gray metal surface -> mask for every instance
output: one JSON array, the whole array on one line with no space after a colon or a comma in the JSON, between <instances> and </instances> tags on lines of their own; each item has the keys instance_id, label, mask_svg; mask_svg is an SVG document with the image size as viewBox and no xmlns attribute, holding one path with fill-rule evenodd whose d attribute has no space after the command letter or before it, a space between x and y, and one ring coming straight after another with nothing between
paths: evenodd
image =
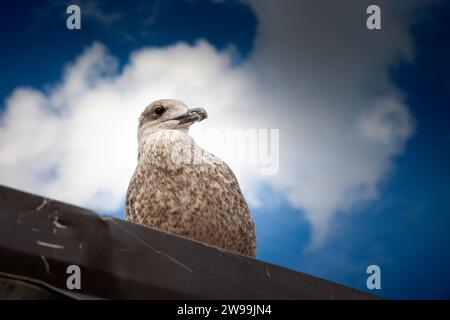
<instances>
[{"instance_id":1,"label":"gray metal surface","mask_svg":"<svg viewBox=\"0 0 450 320\"><path fill-rule=\"evenodd\" d=\"M86 299L377 299L378 297L341 285L254 259L249 258L157 230L109 217L102 217L88 210L5 187L0 187L0 276L5 275L9 278L16 278L27 283L34 283L41 287L47 287L74 298ZM81 289L68 290L66 282L69 275L66 268L71 265L78 265L81 271Z\"/></svg>"},{"instance_id":2,"label":"gray metal surface","mask_svg":"<svg viewBox=\"0 0 450 320\"><path fill-rule=\"evenodd\" d=\"M66 299L67 297L49 289L44 288L27 282L8 278L0 277L0 300L55 300Z\"/></svg>"}]
</instances>

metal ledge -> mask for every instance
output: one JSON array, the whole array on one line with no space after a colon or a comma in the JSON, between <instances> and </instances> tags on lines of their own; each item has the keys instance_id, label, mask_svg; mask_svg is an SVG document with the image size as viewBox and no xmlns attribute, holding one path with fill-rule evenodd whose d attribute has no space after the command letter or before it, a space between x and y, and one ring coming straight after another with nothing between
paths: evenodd
<instances>
[{"instance_id":1,"label":"metal ledge","mask_svg":"<svg viewBox=\"0 0 450 320\"><path fill-rule=\"evenodd\" d=\"M315 277L226 251L178 236L111 217L102 217L91 211L78 207L5 187L0 186L0 274L7 278L21 280L20 284L33 284L52 291L45 294L37 290L37 298L57 298L63 296L78 299L378 299L379 297ZM68 265L78 265L81 270L81 289L68 290L66 283L68 277L67 270ZM28 295L19 293L8 298L23 298Z\"/></svg>"}]
</instances>

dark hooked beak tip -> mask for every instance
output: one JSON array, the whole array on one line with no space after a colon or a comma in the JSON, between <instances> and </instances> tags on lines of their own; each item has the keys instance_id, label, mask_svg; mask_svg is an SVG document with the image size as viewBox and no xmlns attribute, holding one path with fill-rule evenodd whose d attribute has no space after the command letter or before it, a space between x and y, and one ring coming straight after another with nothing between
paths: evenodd
<instances>
[{"instance_id":1,"label":"dark hooked beak tip","mask_svg":"<svg viewBox=\"0 0 450 320\"><path fill-rule=\"evenodd\" d=\"M192 123L201 121L207 118L207 113L205 109L201 108L192 108L194 109L189 109L186 113L174 119L179 121L179 124Z\"/></svg>"},{"instance_id":2,"label":"dark hooked beak tip","mask_svg":"<svg viewBox=\"0 0 450 320\"><path fill-rule=\"evenodd\" d=\"M200 119L199 121L206 119L208 116L206 110L202 108L193 108L194 109L190 109L188 112L192 113L197 114L198 117L200 117Z\"/></svg>"}]
</instances>

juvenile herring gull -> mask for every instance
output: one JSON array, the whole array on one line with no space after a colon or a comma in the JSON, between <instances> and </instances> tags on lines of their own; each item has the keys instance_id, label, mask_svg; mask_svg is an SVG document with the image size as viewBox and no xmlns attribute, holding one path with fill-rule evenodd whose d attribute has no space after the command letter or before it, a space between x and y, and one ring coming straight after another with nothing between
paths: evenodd
<instances>
[{"instance_id":1,"label":"juvenile herring gull","mask_svg":"<svg viewBox=\"0 0 450 320\"><path fill-rule=\"evenodd\" d=\"M129 185L126 198L126 220L149 226L249 256L254 257L256 249L256 238L254 224L244 197L241 192L237 179L227 164L212 154L200 148L188 134L189 126L208 117L206 111L201 108L189 109L182 101L165 99L153 102L143 111L139 119L138 136L138 163Z\"/></svg>"}]
</instances>

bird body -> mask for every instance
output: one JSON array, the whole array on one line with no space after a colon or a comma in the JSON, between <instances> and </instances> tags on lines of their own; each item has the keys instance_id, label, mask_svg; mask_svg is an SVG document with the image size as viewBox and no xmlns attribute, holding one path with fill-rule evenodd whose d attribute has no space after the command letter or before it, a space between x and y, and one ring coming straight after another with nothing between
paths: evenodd
<instances>
[{"instance_id":1,"label":"bird body","mask_svg":"<svg viewBox=\"0 0 450 320\"><path fill-rule=\"evenodd\" d=\"M212 154L200 148L188 133L189 125L196 121L201 121L203 115L199 116L204 110L192 112L182 103L176 100L159 100L147 107L153 114L150 121L145 120L146 110L140 119L138 164L129 184L126 200L126 216L127 220L149 226L246 255L254 257L256 249L256 238L254 225L246 202L241 192L237 179L227 164ZM154 122L155 118L154 111L157 106L170 109L166 114L167 120Z\"/></svg>"}]
</instances>

